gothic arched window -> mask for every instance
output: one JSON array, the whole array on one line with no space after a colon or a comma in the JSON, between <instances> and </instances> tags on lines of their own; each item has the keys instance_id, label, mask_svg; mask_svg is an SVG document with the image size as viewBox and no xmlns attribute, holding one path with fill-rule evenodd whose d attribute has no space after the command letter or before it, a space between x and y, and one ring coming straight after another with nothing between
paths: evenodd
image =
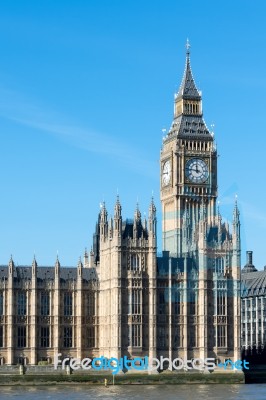
<instances>
[{"instance_id":1,"label":"gothic arched window","mask_svg":"<svg viewBox=\"0 0 266 400\"><path fill-rule=\"evenodd\" d=\"M215 259L214 268L214 272L218 273L219 274L223 274L224 272L224 259L221 257Z\"/></svg>"},{"instance_id":2,"label":"gothic arched window","mask_svg":"<svg viewBox=\"0 0 266 400\"><path fill-rule=\"evenodd\" d=\"M131 270L138 270L139 268L139 262L140 264L139 256L136 254L132 254L131 257Z\"/></svg>"}]
</instances>

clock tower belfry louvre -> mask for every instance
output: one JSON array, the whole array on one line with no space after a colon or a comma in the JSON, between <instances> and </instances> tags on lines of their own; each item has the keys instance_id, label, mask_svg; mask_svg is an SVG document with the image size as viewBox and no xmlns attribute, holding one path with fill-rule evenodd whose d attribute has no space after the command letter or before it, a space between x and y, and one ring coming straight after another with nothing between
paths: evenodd
<instances>
[{"instance_id":1,"label":"clock tower belfry louvre","mask_svg":"<svg viewBox=\"0 0 266 400\"><path fill-rule=\"evenodd\" d=\"M159 302L163 303L164 286L168 287L165 311L168 315L169 327L163 327L162 318L158 317L158 343L162 342L163 335L169 337L169 357L209 357L238 359L240 354L240 223L237 201L233 213L232 234L229 230L229 224L223 222L217 204L217 152L212 132L208 129L203 118L201 93L197 88L192 74L190 58L189 43L187 49L184 75L179 90L174 99L174 118L169 131L163 139L160 161L160 191L162 207L162 226L163 256L158 258L158 273L157 290Z\"/></svg>"}]
</instances>

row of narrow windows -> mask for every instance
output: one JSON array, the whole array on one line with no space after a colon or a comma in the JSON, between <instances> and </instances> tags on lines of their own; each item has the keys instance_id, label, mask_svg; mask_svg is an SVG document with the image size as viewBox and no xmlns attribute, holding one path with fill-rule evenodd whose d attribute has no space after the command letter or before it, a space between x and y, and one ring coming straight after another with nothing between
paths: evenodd
<instances>
[{"instance_id":1,"label":"row of narrow windows","mask_svg":"<svg viewBox=\"0 0 266 400\"><path fill-rule=\"evenodd\" d=\"M254 297L252 298L242 299L242 311L249 310L253 309L255 312L256 304L256 300L257 298L258 306L259 310L262 306L266 311L266 297L260 297L254 298ZM245 304L246 302L246 306ZM263 303L263 307L262 305Z\"/></svg>"},{"instance_id":2,"label":"row of narrow windows","mask_svg":"<svg viewBox=\"0 0 266 400\"><path fill-rule=\"evenodd\" d=\"M128 295L128 315L138 315L142 314L142 307L143 303L142 296L142 289L132 289ZM214 302L215 306L215 315L226 315L226 288L217 285L215 300ZM26 293L22 291L17 294L17 316L23 316L27 315L27 304ZM158 296L158 313L163 314L167 313L167 306L169 302L169 291L159 291ZM42 316L50 316L50 297L49 293L45 292L41 294L40 310ZM64 301L63 306L64 316L73 316L73 294L68 292L64 294ZM173 310L174 314L180 314L180 304L182 301L182 290L178 289L172 291L172 296L171 301L173 304ZM196 314L197 290L190 290L187 294L187 299L189 306L190 314ZM91 316L95 315L95 295L93 294L87 297L87 315ZM216 264L214 267L216 272L222 273L224 267L223 264L223 259L218 259ZM0 310L0 314L3 314L3 306ZM0 293L0 299L4 296Z\"/></svg>"},{"instance_id":3,"label":"row of narrow windows","mask_svg":"<svg viewBox=\"0 0 266 400\"><path fill-rule=\"evenodd\" d=\"M196 194L200 194L204 195L209 194L211 193L211 189L207 187L197 187L185 186L184 189L184 193L189 194L193 193Z\"/></svg>"},{"instance_id":4,"label":"row of narrow windows","mask_svg":"<svg viewBox=\"0 0 266 400\"><path fill-rule=\"evenodd\" d=\"M219 325L214 329L213 336L213 345L216 347L227 347L227 325ZM157 335L158 347L162 349L168 347L168 341L167 328L163 326L159 326L157 331ZM191 329L188 335L188 343L189 347L198 347L198 339L197 328L195 325L195 329ZM172 340L172 343L175 348L179 347L183 345L183 337L179 329L175 329Z\"/></svg>"},{"instance_id":5,"label":"row of narrow windows","mask_svg":"<svg viewBox=\"0 0 266 400\"><path fill-rule=\"evenodd\" d=\"M246 298L241 300L241 308L242 330L241 328L242 336L241 341L243 346L248 347L259 346L264 345L266 338L265 325L266 327L266 297L255 297L251 298Z\"/></svg>"},{"instance_id":6,"label":"row of narrow windows","mask_svg":"<svg viewBox=\"0 0 266 400\"><path fill-rule=\"evenodd\" d=\"M132 254L130 258L129 256L128 266L128 270L129 268L131 271L135 271L140 270L145 268L145 260L144 256L142 256L138 254Z\"/></svg>"},{"instance_id":7,"label":"row of narrow windows","mask_svg":"<svg viewBox=\"0 0 266 400\"><path fill-rule=\"evenodd\" d=\"M51 326L40 326L38 329L38 347L43 348L47 348L51 347ZM19 326L18 325L14 334L15 346L18 348L24 348L28 347L27 338L28 337L27 333L28 327L23 325ZM60 340L61 340L60 347L66 348L70 348L74 346L73 335L73 330L72 326L66 326L61 329ZM86 345L89 349L95 347L95 326L87 327L86 336ZM3 326L0 326L0 348L4 346Z\"/></svg>"},{"instance_id":8,"label":"row of narrow windows","mask_svg":"<svg viewBox=\"0 0 266 400\"><path fill-rule=\"evenodd\" d=\"M214 307L214 315L227 316L227 296L225 288L219 288L224 285L217 285L217 288L214 293L214 299L213 303ZM128 314L138 315L142 314L142 289L134 289L128 293ZM172 312L177 315L179 315L181 310L181 303L184 302L183 296L182 289L172 289L172 294L171 298L172 306ZM160 315L168 313L169 309L169 291L159 291L158 296L158 314ZM198 296L196 290L190 290L187 294L187 302L188 312L191 316L197 314L198 304L197 306Z\"/></svg>"},{"instance_id":9,"label":"row of narrow windows","mask_svg":"<svg viewBox=\"0 0 266 400\"><path fill-rule=\"evenodd\" d=\"M215 347L227 347L227 325L218 325L214 330L214 336L213 338ZM141 346L142 330L142 326L139 324L134 324L129 332L129 346L137 347ZM168 347L168 339L167 328L163 326L158 327L157 335L158 347L162 349ZM188 336L189 346L192 347L198 347L198 336L196 333L196 326L194 330L191 329ZM177 331L173 336L173 345L175 348L181 346L181 341L183 341Z\"/></svg>"},{"instance_id":10,"label":"row of narrow windows","mask_svg":"<svg viewBox=\"0 0 266 400\"><path fill-rule=\"evenodd\" d=\"M185 103L184 106L184 113L187 114L198 114L199 112L199 104L187 103Z\"/></svg>"},{"instance_id":11,"label":"row of narrow windows","mask_svg":"<svg viewBox=\"0 0 266 400\"><path fill-rule=\"evenodd\" d=\"M140 324L132 324L130 327L128 337L128 346L137 347L141 347L142 343L142 325Z\"/></svg>"},{"instance_id":12,"label":"row of narrow windows","mask_svg":"<svg viewBox=\"0 0 266 400\"><path fill-rule=\"evenodd\" d=\"M138 347L142 346L143 328L141 324L133 324L129 327L128 336L128 346ZM52 346L51 339L51 328L48 326L40 326L38 332L38 347L43 348L49 348ZM217 325L214 330L214 345L218 347L227 347L227 325ZM60 348L70 348L74 347L73 327L69 326L64 326L60 336L61 339ZM27 337L27 326L18 326L15 335L15 343L17 348L28 348ZM157 337L159 349L167 347L168 335L167 327L163 326L158 326ZM88 327L86 333L86 346L89 348L94 348L96 343L95 338L96 336L95 331L95 327ZM195 325L195 329L191 329L188 337L190 346L193 347L198 346L197 341L198 337L197 332L197 328ZM173 343L174 347L180 346L183 338L180 331L180 328L176 328L173 337ZM3 347L3 327L0 327L0 348Z\"/></svg>"},{"instance_id":13,"label":"row of narrow windows","mask_svg":"<svg viewBox=\"0 0 266 400\"><path fill-rule=\"evenodd\" d=\"M15 303L15 314L18 316L27 316L27 309L28 301L27 296L25 291L21 291L16 294ZM40 300L39 305L39 314L42 316L47 316L51 315L51 300L49 292L41 292L39 300ZM72 292L66 292L63 296L62 311L64 316L72 316L74 313L73 295ZM95 293L90 293L87 297L85 305L88 317L95 315ZM4 293L0 292L0 315L3 315L4 310L3 303L3 294Z\"/></svg>"},{"instance_id":14,"label":"row of narrow windows","mask_svg":"<svg viewBox=\"0 0 266 400\"><path fill-rule=\"evenodd\" d=\"M210 142L200 141L184 141L186 140L182 141L182 145L187 149L185 150L209 151L210 151L211 147L211 143Z\"/></svg>"}]
</instances>

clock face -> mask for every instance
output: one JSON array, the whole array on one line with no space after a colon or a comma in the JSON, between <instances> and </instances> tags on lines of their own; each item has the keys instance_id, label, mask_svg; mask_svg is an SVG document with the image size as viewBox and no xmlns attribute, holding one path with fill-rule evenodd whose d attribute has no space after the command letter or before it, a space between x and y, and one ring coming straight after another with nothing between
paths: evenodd
<instances>
[{"instance_id":1,"label":"clock face","mask_svg":"<svg viewBox=\"0 0 266 400\"><path fill-rule=\"evenodd\" d=\"M164 163L162 173L162 184L165 186L169 184L170 183L171 175L171 167L170 160L169 160Z\"/></svg>"},{"instance_id":2,"label":"clock face","mask_svg":"<svg viewBox=\"0 0 266 400\"><path fill-rule=\"evenodd\" d=\"M206 162L201 159L197 158L192 158L186 162L185 169L185 174L188 180L189 179L191 182L196 183L202 183L206 181L208 179L209 175L208 164L207 166Z\"/></svg>"}]
</instances>

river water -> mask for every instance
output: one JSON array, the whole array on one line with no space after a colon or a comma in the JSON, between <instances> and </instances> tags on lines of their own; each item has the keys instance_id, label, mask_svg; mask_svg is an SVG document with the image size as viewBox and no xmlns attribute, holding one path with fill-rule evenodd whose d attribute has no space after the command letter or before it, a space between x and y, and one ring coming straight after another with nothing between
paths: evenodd
<instances>
[{"instance_id":1,"label":"river water","mask_svg":"<svg viewBox=\"0 0 266 400\"><path fill-rule=\"evenodd\" d=\"M126 385L111 386L107 388L100 386L50 386L5 387L5 386L0 387L0 399L9 399L16 398L22 400L29 400L34 399L41 400L48 399L55 400L72 399L76 400L93 399L133 399L139 399L168 400L172 399L185 400L232 400L266 400L266 384L257 384L245 385L231 384L227 385L221 384L212 384L204 385L192 384L190 385Z\"/></svg>"}]
</instances>

